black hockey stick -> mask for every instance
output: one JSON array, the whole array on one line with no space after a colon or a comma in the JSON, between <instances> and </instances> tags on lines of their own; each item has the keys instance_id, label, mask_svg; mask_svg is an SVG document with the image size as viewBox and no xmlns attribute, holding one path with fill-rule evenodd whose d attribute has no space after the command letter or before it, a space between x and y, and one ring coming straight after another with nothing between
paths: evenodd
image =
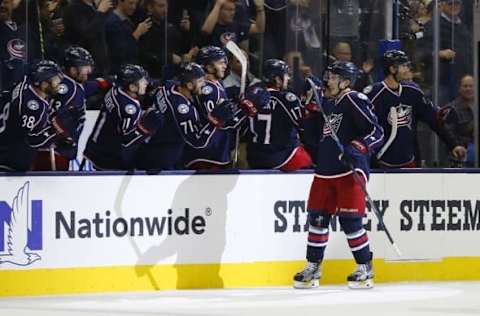
<instances>
[{"instance_id":1,"label":"black hockey stick","mask_svg":"<svg viewBox=\"0 0 480 316\"><path fill-rule=\"evenodd\" d=\"M365 195L370 206L378 220L380 225L383 229L389 241L399 256L402 256L401 251L395 243L391 235L384 222L383 217L373 202L367 190L366 185L357 173L352 163L348 163L349 166L353 174L354 179L360 186L362 191ZM327 116L324 110L318 94L317 87L311 79L307 77L307 80L313 91L315 100L318 106L323 119L328 128L330 129L332 138L335 142L342 156L344 153L344 147L340 141Z\"/></svg>"}]
</instances>

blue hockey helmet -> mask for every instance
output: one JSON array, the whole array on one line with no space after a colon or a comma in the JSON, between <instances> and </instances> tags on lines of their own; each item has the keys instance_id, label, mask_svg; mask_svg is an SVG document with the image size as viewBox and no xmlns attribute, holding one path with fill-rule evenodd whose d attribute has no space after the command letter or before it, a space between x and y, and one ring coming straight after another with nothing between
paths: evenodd
<instances>
[{"instance_id":1,"label":"blue hockey helmet","mask_svg":"<svg viewBox=\"0 0 480 316\"><path fill-rule=\"evenodd\" d=\"M245 98L251 101L257 107L255 108L261 109L268 105L271 96L269 91L263 87L259 85L255 85L248 88L245 94Z\"/></svg>"},{"instance_id":2,"label":"blue hockey helmet","mask_svg":"<svg viewBox=\"0 0 480 316\"><path fill-rule=\"evenodd\" d=\"M133 84L140 80L144 77L147 81L149 79L148 72L142 67L138 65L131 64L127 64L122 66L116 77L116 82L119 86L123 87L127 87L129 84Z\"/></svg>"},{"instance_id":3,"label":"blue hockey helmet","mask_svg":"<svg viewBox=\"0 0 480 316\"><path fill-rule=\"evenodd\" d=\"M94 66L94 60L92 56L89 51L81 47L77 46L71 46L64 50L64 66L67 67L91 66Z\"/></svg>"},{"instance_id":4,"label":"blue hockey helmet","mask_svg":"<svg viewBox=\"0 0 480 316\"><path fill-rule=\"evenodd\" d=\"M390 73L390 69L388 69L392 66L398 66L404 64L410 64L410 61L408 55L404 52L400 50L390 50L386 52L385 52L382 58L382 64L385 74L389 74Z\"/></svg>"},{"instance_id":5,"label":"blue hockey helmet","mask_svg":"<svg viewBox=\"0 0 480 316\"><path fill-rule=\"evenodd\" d=\"M350 86L353 86L359 74L359 71L355 64L351 62L337 61L332 64L328 66L326 70L326 74L330 73L339 75L341 79L350 81ZM325 82L325 77L324 80Z\"/></svg>"},{"instance_id":6,"label":"blue hockey helmet","mask_svg":"<svg viewBox=\"0 0 480 316\"><path fill-rule=\"evenodd\" d=\"M62 78L63 76L62 72L58 64L53 61L49 60L41 60L33 65L31 69L30 76L31 81L34 86L40 86L41 82L48 81L54 77L58 76Z\"/></svg>"},{"instance_id":7,"label":"blue hockey helmet","mask_svg":"<svg viewBox=\"0 0 480 316\"><path fill-rule=\"evenodd\" d=\"M269 59L264 62L263 69L263 80L268 83L272 83L274 81L275 77L279 76L281 79L286 74L288 74L289 69L288 64L281 60L277 59Z\"/></svg>"},{"instance_id":8,"label":"blue hockey helmet","mask_svg":"<svg viewBox=\"0 0 480 316\"><path fill-rule=\"evenodd\" d=\"M204 67L213 62L220 60L225 59L226 63L228 61L227 56L225 52L222 48L215 46L207 46L203 47L199 50L196 58L196 62L200 65Z\"/></svg>"},{"instance_id":9,"label":"blue hockey helmet","mask_svg":"<svg viewBox=\"0 0 480 316\"><path fill-rule=\"evenodd\" d=\"M179 80L182 85L187 84L185 83L190 82L193 80L201 78L205 76L205 73L203 69L200 65L196 63L190 62L191 63L182 64L180 67L180 71L178 77Z\"/></svg>"}]
</instances>

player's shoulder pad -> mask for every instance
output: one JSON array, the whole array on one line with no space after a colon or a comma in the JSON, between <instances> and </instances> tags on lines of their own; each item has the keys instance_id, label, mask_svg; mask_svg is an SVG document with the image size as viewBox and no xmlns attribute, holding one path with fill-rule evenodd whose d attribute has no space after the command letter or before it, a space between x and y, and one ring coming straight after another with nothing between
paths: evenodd
<instances>
[{"instance_id":1,"label":"player's shoulder pad","mask_svg":"<svg viewBox=\"0 0 480 316\"><path fill-rule=\"evenodd\" d=\"M271 91L272 96L276 97L280 99L280 101L284 102L287 104L296 104L300 102L299 98L292 92L287 90L283 90L285 91Z\"/></svg>"},{"instance_id":2,"label":"player's shoulder pad","mask_svg":"<svg viewBox=\"0 0 480 316\"><path fill-rule=\"evenodd\" d=\"M410 81L402 81L401 83L403 91L411 95L424 98L423 97L425 96L423 91L422 90L419 85L414 82Z\"/></svg>"},{"instance_id":3,"label":"player's shoulder pad","mask_svg":"<svg viewBox=\"0 0 480 316\"><path fill-rule=\"evenodd\" d=\"M378 83L373 83L373 84L368 86L363 89L363 94L371 96L376 94L383 88L383 84L380 82L376 82Z\"/></svg>"},{"instance_id":4,"label":"player's shoulder pad","mask_svg":"<svg viewBox=\"0 0 480 316\"><path fill-rule=\"evenodd\" d=\"M21 105L21 108L22 112L27 113L30 115L41 115L48 107L49 106L47 102L36 95L30 91L29 92L31 93L26 93L23 97L23 101Z\"/></svg>"},{"instance_id":5,"label":"player's shoulder pad","mask_svg":"<svg viewBox=\"0 0 480 316\"><path fill-rule=\"evenodd\" d=\"M58 96L61 98L70 98L78 89L78 83L72 79L65 75L59 86L57 92L58 90Z\"/></svg>"},{"instance_id":6,"label":"player's shoulder pad","mask_svg":"<svg viewBox=\"0 0 480 316\"><path fill-rule=\"evenodd\" d=\"M367 95L361 92L353 91L355 92L350 93L349 96L356 101L360 100L361 101L369 103L371 103L370 100Z\"/></svg>"},{"instance_id":7,"label":"player's shoulder pad","mask_svg":"<svg viewBox=\"0 0 480 316\"><path fill-rule=\"evenodd\" d=\"M141 109L139 102L129 96L124 92L120 89L114 89L113 93L113 97L119 108L119 109L123 115L132 116L138 115L140 113Z\"/></svg>"}]
</instances>

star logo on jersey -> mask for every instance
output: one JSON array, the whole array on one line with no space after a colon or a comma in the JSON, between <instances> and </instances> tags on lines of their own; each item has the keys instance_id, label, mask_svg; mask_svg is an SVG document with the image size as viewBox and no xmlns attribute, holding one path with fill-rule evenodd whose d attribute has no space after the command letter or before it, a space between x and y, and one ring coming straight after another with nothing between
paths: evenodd
<instances>
[{"instance_id":1,"label":"star logo on jersey","mask_svg":"<svg viewBox=\"0 0 480 316\"><path fill-rule=\"evenodd\" d=\"M180 104L179 106L178 104L177 111L181 114L187 114L189 111L190 110L187 104Z\"/></svg>"},{"instance_id":2,"label":"star logo on jersey","mask_svg":"<svg viewBox=\"0 0 480 316\"><path fill-rule=\"evenodd\" d=\"M68 92L68 88L66 84L60 84L58 88L58 93L64 95Z\"/></svg>"},{"instance_id":3,"label":"star logo on jersey","mask_svg":"<svg viewBox=\"0 0 480 316\"><path fill-rule=\"evenodd\" d=\"M137 107L135 105L131 104L127 104L125 107L125 112L130 115L132 115L136 113L137 111Z\"/></svg>"},{"instance_id":4,"label":"star logo on jersey","mask_svg":"<svg viewBox=\"0 0 480 316\"><path fill-rule=\"evenodd\" d=\"M330 124L330 125L325 124L323 130L323 135L326 136L331 136L332 132L330 128L330 126L332 127L335 133L338 133L339 128L341 124L343 118L343 114L332 114L328 117Z\"/></svg>"},{"instance_id":5,"label":"star logo on jersey","mask_svg":"<svg viewBox=\"0 0 480 316\"><path fill-rule=\"evenodd\" d=\"M412 106L403 104L400 104L400 105L396 107L397 117L397 125L398 127L405 126L412 130ZM387 119L389 124L392 125L392 119L389 114Z\"/></svg>"},{"instance_id":6,"label":"star logo on jersey","mask_svg":"<svg viewBox=\"0 0 480 316\"><path fill-rule=\"evenodd\" d=\"M212 93L213 89L211 86L204 86L202 89L202 94L204 95L208 95Z\"/></svg>"},{"instance_id":7,"label":"star logo on jersey","mask_svg":"<svg viewBox=\"0 0 480 316\"><path fill-rule=\"evenodd\" d=\"M35 100L31 100L27 102L27 106L30 110L34 111L38 110L40 106L38 102Z\"/></svg>"}]
</instances>

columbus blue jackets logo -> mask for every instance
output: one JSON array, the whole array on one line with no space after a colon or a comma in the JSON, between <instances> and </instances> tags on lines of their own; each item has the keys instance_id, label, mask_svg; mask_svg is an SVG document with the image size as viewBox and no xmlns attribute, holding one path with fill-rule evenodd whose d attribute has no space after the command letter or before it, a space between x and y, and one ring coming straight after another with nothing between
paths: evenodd
<instances>
[{"instance_id":1,"label":"columbus blue jackets logo","mask_svg":"<svg viewBox=\"0 0 480 316\"><path fill-rule=\"evenodd\" d=\"M130 115L132 115L136 113L137 111L137 107L133 104L127 104L125 107L125 112Z\"/></svg>"},{"instance_id":2,"label":"columbus blue jackets logo","mask_svg":"<svg viewBox=\"0 0 480 316\"><path fill-rule=\"evenodd\" d=\"M343 114L333 114L329 115L330 126L334 129L335 133L338 133L343 117ZM327 124L325 124L323 130L323 135L325 136L329 136L333 133Z\"/></svg>"},{"instance_id":3,"label":"columbus blue jackets logo","mask_svg":"<svg viewBox=\"0 0 480 316\"><path fill-rule=\"evenodd\" d=\"M38 110L40 106L38 102L35 100L31 100L27 102L27 106L30 110L34 111Z\"/></svg>"},{"instance_id":4,"label":"columbus blue jackets logo","mask_svg":"<svg viewBox=\"0 0 480 316\"><path fill-rule=\"evenodd\" d=\"M397 125L398 127L405 126L409 128L410 129L412 129L412 107L408 105L402 104L400 104L400 105L396 107L397 117ZM392 119L389 114L387 119L389 124L392 125Z\"/></svg>"},{"instance_id":5,"label":"columbus blue jackets logo","mask_svg":"<svg viewBox=\"0 0 480 316\"><path fill-rule=\"evenodd\" d=\"M13 39L8 42L6 47L7 51L9 54L11 59L16 59L23 60L25 57L25 44L23 40L19 39Z\"/></svg>"},{"instance_id":6,"label":"columbus blue jackets logo","mask_svg":"<svg viewBox=\"0 0 480 316\"><path fill-rule=\"evenodd\" d=\"M207 95L211 94L213 90L214 89L210 86L207 85L203 87L202 90L202 94Z\"/></svg>"},{"instance_id":7,"label":"columbus blue jackets logo","mask_svg":"<svg viewBox=\"0 0 480 316\"><path fill-rule=\"evenodd\" d=\"M62 84L59 85L58 89L58 93L63 95L67 93L68 92L68 88L67 85L62 83Z\"/></svg>"},{"instance_id":8,"label":"columbus blue jackets logo","mask_svg":"<svg viewBox=\"0 0 480 316\"><path fill-rule=\"evenodd\" d=\"M190 110L187 104L180 104L179 106L178 104L177 111L181 114L187 114L189 111Z\"/></svg>"},{"instance_id":9,"label":"columbus blue jackets logo","mask_svg":"<svg viewBox=\"0 0 480 316\"><path fill-rule=\"evenodd\" d=\"M42 250L42 200L30 200L30 182L26 182L23 186L19 188L10 205L5 201L0 201L0 266L10 264L21 266L27 266L37 261L41 260L41 256L35 250Z\"/></svg>"}]
</instances>

